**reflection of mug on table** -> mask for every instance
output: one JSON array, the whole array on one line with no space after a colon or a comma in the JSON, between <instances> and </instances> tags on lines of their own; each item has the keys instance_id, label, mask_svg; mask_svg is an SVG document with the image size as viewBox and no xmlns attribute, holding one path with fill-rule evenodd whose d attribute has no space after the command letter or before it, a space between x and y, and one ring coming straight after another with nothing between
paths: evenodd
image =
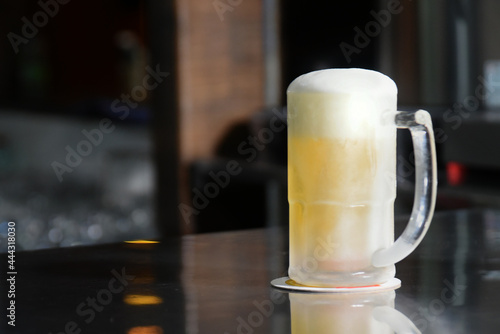
<instances>
[{"instance_id":1,"label":"reflection of mug on table","mask_svg":"<svg viewBox=\"0 0 500 334\"><path fill-rule=\"evenodd\" d=\"M407 256L423 238L433 214L436 188L436 169L432 125L429 114L422 110L413 113L397 112L397 87L391 79L375 71L356 69L332 69L308 73L296 79L288 88L288 171L290 214L290 259L289 276L297 282L306 285L331 287L372 285L386 282L395 275L394 263ZM410 129L414 142L417 173L414 210L409 225L401 237L394 244L394 225L393 208L396 195L396 131L397 127Z\"/></svg>"},{"instance_id":2,"label":"reflection of mug on table","mask_svg":"<svg viewBox=\"0 0 500 334\"><path fill-rule=\"evenodd\" d=\"M421 333L406 316L394 309L395 290L375 293L354 293L328 294L321 293L317 294L289 293L291 312L291 334L350 334L355 333L370 334Z\"/></svg>"}]
</instances>

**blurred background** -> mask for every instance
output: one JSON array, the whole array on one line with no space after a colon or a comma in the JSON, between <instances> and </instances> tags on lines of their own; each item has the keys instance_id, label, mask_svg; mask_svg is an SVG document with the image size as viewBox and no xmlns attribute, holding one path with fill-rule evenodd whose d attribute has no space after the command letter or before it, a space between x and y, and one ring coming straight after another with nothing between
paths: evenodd
<instances>
[{"instance_id":1,"label":"blurred background","mask_svg":"<svg viewBox=\"0 0 500 334\"><path fill-rule=\"evenodd\" d=\"M7 221L16 221L18 249L36 249L251 228L287 224L288 212L286 193L286 87L294 78L309 71L335 67L358 67L378 70L392 77L398 85L400 109L426 108L433 115L439 163L439 190L437 210L464 208L500 207L500 42L500 2L493 0L404 0L316 1L311 3L295 0L130 0L88 1L51 0L29 1L1 1L0 6L0 251L6 251ZM398 139L398 196L395 214L408 214L412 207L414 167L410 136L402 131Z\"/></svg>"}]
</instances>

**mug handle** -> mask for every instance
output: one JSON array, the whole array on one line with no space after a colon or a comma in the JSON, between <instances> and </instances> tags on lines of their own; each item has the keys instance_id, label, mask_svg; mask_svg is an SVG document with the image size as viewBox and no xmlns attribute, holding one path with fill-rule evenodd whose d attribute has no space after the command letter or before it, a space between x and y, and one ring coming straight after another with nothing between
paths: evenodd
<instances>
[{"instance_id":1,"label":"mug handle","mask_svg":"<svg viewBox=\"0 0 500 334\"><path fill-rule=\"evenodd\" d=\"M418 245L422 240L428 229L434 212L437 188L437 168L434 136L431 117L427 111L423 110L419 110L415 112L396 111L395 122L399 129L410 129L414 148L416 173L414 203L410 219L408 224L402 234L394 243L391 247L379 250L375 252L372 258L372 265L375 267L384 267L395 264L409 255Z\"/></svg>"}]
</instances>

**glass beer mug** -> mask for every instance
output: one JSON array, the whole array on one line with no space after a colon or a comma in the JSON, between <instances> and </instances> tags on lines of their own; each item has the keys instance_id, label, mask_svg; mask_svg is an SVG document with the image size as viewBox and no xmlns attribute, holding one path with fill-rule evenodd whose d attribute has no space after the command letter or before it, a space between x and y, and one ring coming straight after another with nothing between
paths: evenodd
<instances>
[{"instance_id":1,"label":"glass beer mug","mask_svg":"<svg viewBox=\"0 0 500 334\"><path fill-rule=\"evenodd\" d=\"M386 282L395 277L395 264L411 253L423 238L429 226L434 210L437 184L435 151L431 117L426 111L406 112L397 111L397 86L390 78L376 71L360 69L327 69L313 72L300 76L291 83L287 90L288 108L288 198L290 206L290 256L289 277L297 283L308 286L327 287L355 287L375 285ZM396 138L397 128L409 129L412 136L415 154L416 176L414 206L408 225L400 237L394 243L394 202L396 195Z\"/></svg>"}]
</instances>

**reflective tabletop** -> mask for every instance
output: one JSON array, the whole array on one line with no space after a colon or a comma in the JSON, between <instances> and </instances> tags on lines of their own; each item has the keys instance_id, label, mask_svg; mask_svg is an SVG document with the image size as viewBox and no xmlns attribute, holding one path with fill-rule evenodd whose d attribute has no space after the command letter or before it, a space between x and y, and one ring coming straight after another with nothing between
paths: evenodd
<instances>
[{"instance_id":1,"label":"reflective tabletop","mask_svg":"<svg viewBox=\"0 0 500 334\"><path fill-rule=\"evenodd\" d=\"M414 253L398 264L396 276L402 281L400 289L376 293L334 295L330 294L290 293L272 288L269 281L286 274L288 263L288 231L282 228L275 228L183 236L152 243L144 241L96 246L54 249L16 253L14 286L9 279L7 254L0 254L2 287L0 328L2 333L151 333L219 333L223 334L282 333L498 333L500 326L500 211L438 211L424 240ZM11 305L14 299L14 326L8 324ZM400 232L407 220L401 217L396 224L396 232ZM13 287L15 296L7 296Z\"/></svg>"}]
</instances>

